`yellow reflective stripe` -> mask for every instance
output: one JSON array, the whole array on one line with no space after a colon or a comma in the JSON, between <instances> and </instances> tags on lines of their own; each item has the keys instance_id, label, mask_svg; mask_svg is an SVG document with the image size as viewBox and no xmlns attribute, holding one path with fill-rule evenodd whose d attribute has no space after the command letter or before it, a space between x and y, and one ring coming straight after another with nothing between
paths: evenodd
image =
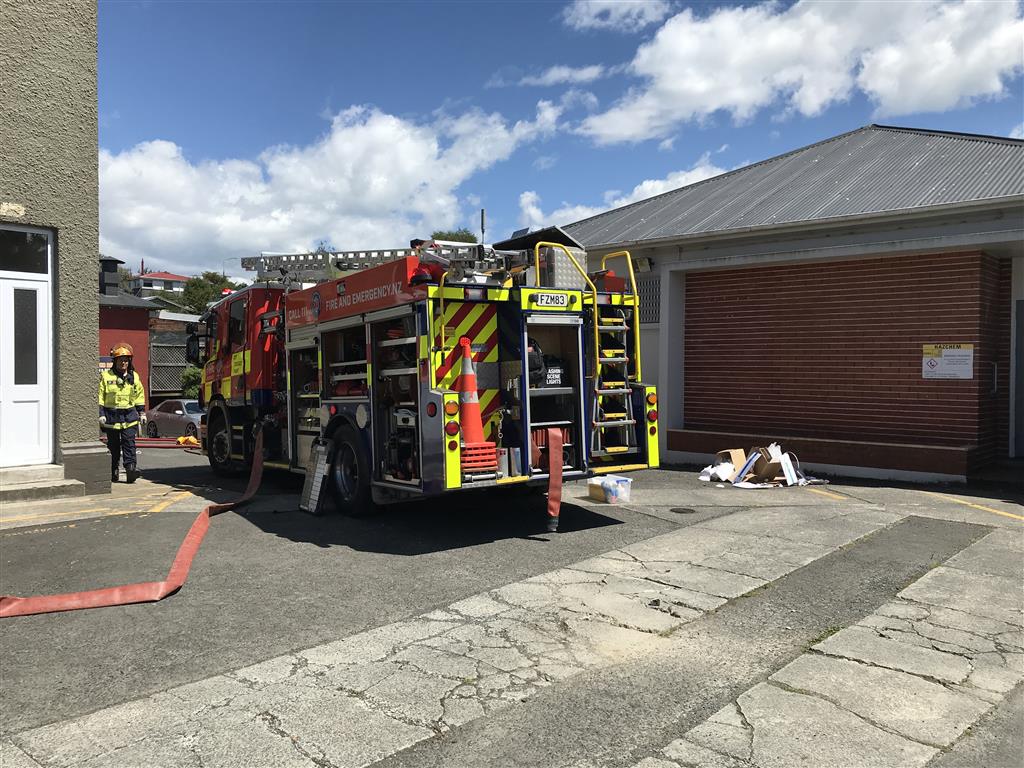
<instances>
[{"instance_id":1,"label":"yellow reflective stripe","mask_svg":"<svg viewBox=\"0 0 1024 768\"><path fill-rule=\"evenodd\" d=\"M442 421L441 433L442 443L445 460L445 480L447 489L461 488L461 458L460 435L452 437L447 435L443 430L443 426L449 422L458 422L459 418L458 412L453 416L447 416L444 406L451 402L459 405L459 397L457 393L447 393L442 396L442 411L445 415ZM448 447L449 442L454 442L456 446L452 451Z\"/></svg>"},{"instance_id":2,"label":"yellow reflective stripe","mask_svg":"<svg viewBox=\"0 0 1024 768\"><path fill-rule=\"evenodd\" d=\"M471 329L485 312L492 309L491 305L484 303L473 303L470 310L457 327L446 326L446 348L451 350L462 336L467 336ZM470 339L471 345L481 345L486 343L493 337L497 337L497 313L495 312L474 337ZM461 373L461 362L457 360L445 376L436 383L437 388L450 390ZM445 323L451 320L457 310L463 307L465 303L458 303L445 306ZM496 342L481 362L494 363L498 362L498 345ZM443 350L438 355L434 368L435 378L437 370L444 361L446 355ZM440 323L434 323L435 337L440 334Z\"/></svg>"},{"instance_id":3,"label":"yellow reflective stripe","mask_svg":"<svg viewBox=\"0 0 1024 768\"><path fill-rule=\"evenodd\" d=\"M227 398L231 397L231 377L226 377L221 380L220 392L223 397Z\"/></svg>"},{"instance_id":4,"label":"yellow reflective stripe","mask_svg":"<svg viewBox=\"0 0 1024 768\"><path fill-rule=\"evenodd\" d=\"M244 350L244 372L247 374L251 372L251 357L250 350Z\"/></svg>"},{"instance_id":5,"label":"yellow reflective stripe","mask_svg":"<svg viewBox=\"0 0 1024 768\"><path fill-rule=\"evenodd\" d=\"M212 382L208 381L204 383L204 403L209 404L212 397Z\"/></svg>"},{"instance_id":6,"label":"yellow reflective stripe","mask_svg":"<svg viewBox=\"0 0 1024 768\"><path fill-rule=\"evenodd\" d=\"M649 427L653 425L649 421L645 429L647 432L647 455L648 467L655 468L659 466L659 436L656 434L651 436ZM652 406L647 403L647 396L651 394L656 394L656 387L645 387L644 397L645 413L656 409L657 405ZM660 430L660 423L655 421L654 425Z\"/></svg>"},{"instance_id":7,"label":"yellow reflective stripe","mask_svg":"<svg viewBox=\"0 0 1024 768\"><path fill-rule=\"evenodd\" d=\"M648 465L644 464L631 464L627 465L618 465L593 467L592 470L594 474L602 474L612 472L620 472L644 469L648 469Z\"/></svg>"}]
</instances>

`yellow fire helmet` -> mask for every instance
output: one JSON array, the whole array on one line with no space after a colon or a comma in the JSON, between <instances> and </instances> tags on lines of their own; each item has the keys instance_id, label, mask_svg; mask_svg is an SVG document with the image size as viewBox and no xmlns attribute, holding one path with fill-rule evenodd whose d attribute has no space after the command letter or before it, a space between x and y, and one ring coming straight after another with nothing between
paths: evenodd
<instances>
[{"instance_id":1,"label":"yellow fire helmet","mask_svg":"<svg viewBox=\"0 0 1024 768\"><path fill-rule=\"evenodd\" d=\"M110 355L112 358L123 357L133 357L133 350L130 344L124 342L120 342L110 349Z\"/></svg>"}]
</instances>

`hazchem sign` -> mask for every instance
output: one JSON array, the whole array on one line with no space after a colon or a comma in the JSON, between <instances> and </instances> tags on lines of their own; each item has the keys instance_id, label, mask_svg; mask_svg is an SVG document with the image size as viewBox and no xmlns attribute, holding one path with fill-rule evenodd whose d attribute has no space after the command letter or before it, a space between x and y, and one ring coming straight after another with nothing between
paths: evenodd
<instances>
[{"instance_id":1,"label":"hazchem sign","mask_svg":"<svg viewBox=\"0 0 1024 768\"><path fill-rule=\"evenodd\" d=\"M922 379L962 379L969 380L973 378L974 344L923 344L922 373Z\"/></svg>"}]
</instances>

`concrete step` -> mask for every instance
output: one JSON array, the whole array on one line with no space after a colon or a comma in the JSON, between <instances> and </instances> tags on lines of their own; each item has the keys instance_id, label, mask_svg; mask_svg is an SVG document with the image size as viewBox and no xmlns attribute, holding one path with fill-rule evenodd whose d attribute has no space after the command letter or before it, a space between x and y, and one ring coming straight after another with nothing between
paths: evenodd
<instances>
[{"instance_id":1,"label":"concrete step","mask_svg":"<svg viewBox=\"0 0 1024 768\"><path fill-rule=\"evenodd\" d=\"M0 503L71 497L80 497L85 495L85 484L79 480L61 479L45 481L16 483L4 483L0 488Z\"/></svg>"},{"instance_id":2,"label":"concrete step","mask_svg":"<svg viewBox=\"0 0 1024 768\"><path fill-rule=\"evenodd\" d=\"M64 479L64 465L52 464L35 465L0 468L0 489L10 484L55 481Z\"/></svg>"}]
</instances>

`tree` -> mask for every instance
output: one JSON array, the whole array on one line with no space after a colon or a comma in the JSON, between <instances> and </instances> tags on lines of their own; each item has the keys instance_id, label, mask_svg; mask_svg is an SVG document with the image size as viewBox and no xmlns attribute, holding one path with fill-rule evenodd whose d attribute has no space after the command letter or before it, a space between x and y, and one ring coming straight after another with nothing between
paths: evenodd
<instances>
[{"instance_id":1,"label":"tree","mask_svg":"<svg viewBox=\"0 0 1024 768\"><path fill-rule=\"evenodd\" d=\"M183 397L189 399L198 399L202 376L202 371L195 366L189 365L182 372L181 377L181 381Z\"/></svg>"},{"instance_id":2,"label":"tree","mask_svg":"<svg viewBox=\"0 0 1024 768\"><path fill-rule=\"evenodd\" d=\"M472 243L477 243L478 239L475 234L471 232L468 228L463 227L457 230L449 231L440 230L433 232L431 236L433 240L439 240Z\"/></svg>"},{"instance_id":3,"label":"tree","mask_svg":"<svg viewBox=\"0 0 1024 768\"><path fill-rule=\"evenodd\" d=\"M131 287L131 283L133 276L130 270L122 266L118 266L117 268L119 287L122 293L128 294L132 293Z\"/></svg>"},{"instance_id":4,"label":"tree","mask_svg":"<svg viewBox=\"0 0 1024 768\"><path fill-rule=\"evenodd\" d=\"M180 297L180 302L196 314L202 314L206 309L209 303L220 299L224 288L235 290L244 287L244 284L232 282L220 273L213 271L206 271L200 276L192 278L185 283L183 292Z\"/></svg>"}]
</instances>

